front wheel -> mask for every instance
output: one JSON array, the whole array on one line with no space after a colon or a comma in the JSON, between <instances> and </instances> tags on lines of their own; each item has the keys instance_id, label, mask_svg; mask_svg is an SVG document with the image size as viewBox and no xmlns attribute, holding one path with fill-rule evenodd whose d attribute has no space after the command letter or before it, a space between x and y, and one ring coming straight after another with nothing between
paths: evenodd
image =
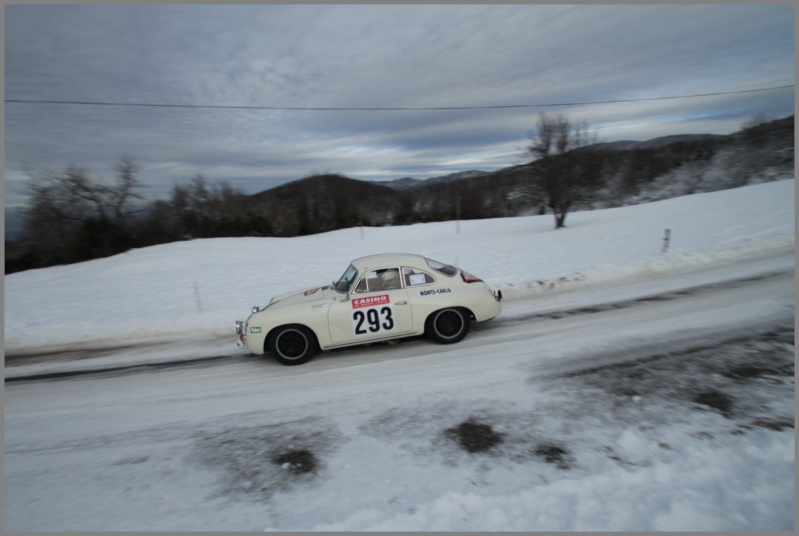
<instances>
[{"instance_id":1,"label":"front wheel","mask_svg":"<svg viewBox=\"0 0 799 536\"><path fill-rule=\"evenodd\" d=\"M290 325L278 328L271 334L268 340L268 349L270 354L280 363L284 365L291 366L303 364L309 361L316 352L316 341L314 335L309 329L299 325Z\"/></svg>"},{"instance_id":2,"label":"front wheel","mask_svg":"<svg viewBox=\"0 0 799 536\"><path fill-rule=\"evenodd\" d=\"M440 344L450 344L458 342L464 338L468 332L470 327L470 322L469 313L463 309L455 308L450 308L437 311L429 316L426 324L426 333L430 339Z\"/></svg>"}]
</instances>

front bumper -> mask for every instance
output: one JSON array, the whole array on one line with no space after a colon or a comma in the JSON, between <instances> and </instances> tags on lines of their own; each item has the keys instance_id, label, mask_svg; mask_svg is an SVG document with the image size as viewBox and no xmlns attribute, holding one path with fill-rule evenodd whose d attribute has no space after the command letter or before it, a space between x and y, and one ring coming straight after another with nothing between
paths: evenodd
<instances>
[{"instance_id":1,"label":"front bumper","mask_svg":"<svg viewBox=\"0 0 799 536\"><path fill-rule=\"evenodd\" d=\"M246 347L246 331L247 323L239 320L236 320L234 324L236 334L238 335L237 339L237 346Z\"/></svg>"}]
</instances>

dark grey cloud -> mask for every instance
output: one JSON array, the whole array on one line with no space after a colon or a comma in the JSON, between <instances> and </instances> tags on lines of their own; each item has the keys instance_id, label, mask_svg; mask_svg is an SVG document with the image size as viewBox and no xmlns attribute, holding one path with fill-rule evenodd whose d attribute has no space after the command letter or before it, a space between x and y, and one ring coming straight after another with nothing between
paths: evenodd
<instances>
[{"instance_id":1,"label":"dark grey cloud","mask_svg":"<svg viewBox=\"0 0 799 536\"><path fill-rule=\"evenodd\" d=\"M794 83L794 10L787 5L139 5L99 6L19 5L5 7L6 99L63 100L198 105L304 107L448 107L590 102L746 90ZM173 185L199 173L211 180L226 180L250 193L316 172L334 171L370 181L411 176L422 178L468 169L494 169L519 162L519 152L539 111L561 112L590 123L604 140L643 139L678 133L729 133L756 114L780 117L793 113L794 91L786 90L698 98L539 108L429 111L319 111L144 108L6 103L6 205L23 202L24 170L56 170L75 162L110 177L113 164L124 153L138 158L151 195L165 195Z\"/></svg>"}]
</instances>

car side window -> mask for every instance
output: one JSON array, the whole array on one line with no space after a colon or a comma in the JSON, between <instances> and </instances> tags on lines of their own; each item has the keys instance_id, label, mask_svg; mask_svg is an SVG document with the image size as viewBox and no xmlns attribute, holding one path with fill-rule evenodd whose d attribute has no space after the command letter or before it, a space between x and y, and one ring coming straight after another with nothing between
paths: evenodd
<instances>
[{"instance_id":1,"label":"car side window","mask_svg":"<svg viewBox=\"0 0 799 536\"><path fill-rule=\"evenodd\" d=\"M360 280L357 286L355 287L354 292L356 293L360 293L367 292L367 277L365 276L360 279Z\"/></svg>"},{"instance_id":2,"label":"car side window","mask_svg":"<svg viewBox=\"0 0 799 536\"><path fill-rule=\"evenodd\" d=\"M435 283L436 281L434 277L426 272L415 268L403 267L403 273L406 287L411 287Z\"/></svg>"},{"instance_id":3,"label":"car side window","mask_svg":"<svg viewBox=\"0 0 799 536\"><path fill-rule=\"evenodd\" d=\"M399 289L402 287L398 268L388 268L386 269L379 269L366 272L359 282L355 290L356 293L371 292Z\"/></svg>"}]
</instances>

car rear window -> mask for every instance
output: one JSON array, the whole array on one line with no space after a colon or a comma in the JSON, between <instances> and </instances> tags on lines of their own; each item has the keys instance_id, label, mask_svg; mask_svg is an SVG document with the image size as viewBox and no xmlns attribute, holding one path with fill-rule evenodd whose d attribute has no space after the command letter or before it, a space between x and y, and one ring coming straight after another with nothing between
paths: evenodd
<instances>
[{"instance_id":1,"label":"car rear window","mask_svg":"<svg viewBox=\"0 0 799 536\"><path fill-rule=\"evenodd\" d=\"M419 269L408 267L403 267L403 271L406 287L418 286L436 283L435 277Z\"/></svg>"},{"instance_id":2,"label":"car rear window","mask_svg":"<svg viewBox=\"0 0 799 536\"><path fill-rule=\"evenodd\" d=\"M430 259L425 258L428 265L434 270L446 276L451 277L457 274L457 268L453 267L454 266L444 264L440 262Z\"/></svg>"}]
</instances>

